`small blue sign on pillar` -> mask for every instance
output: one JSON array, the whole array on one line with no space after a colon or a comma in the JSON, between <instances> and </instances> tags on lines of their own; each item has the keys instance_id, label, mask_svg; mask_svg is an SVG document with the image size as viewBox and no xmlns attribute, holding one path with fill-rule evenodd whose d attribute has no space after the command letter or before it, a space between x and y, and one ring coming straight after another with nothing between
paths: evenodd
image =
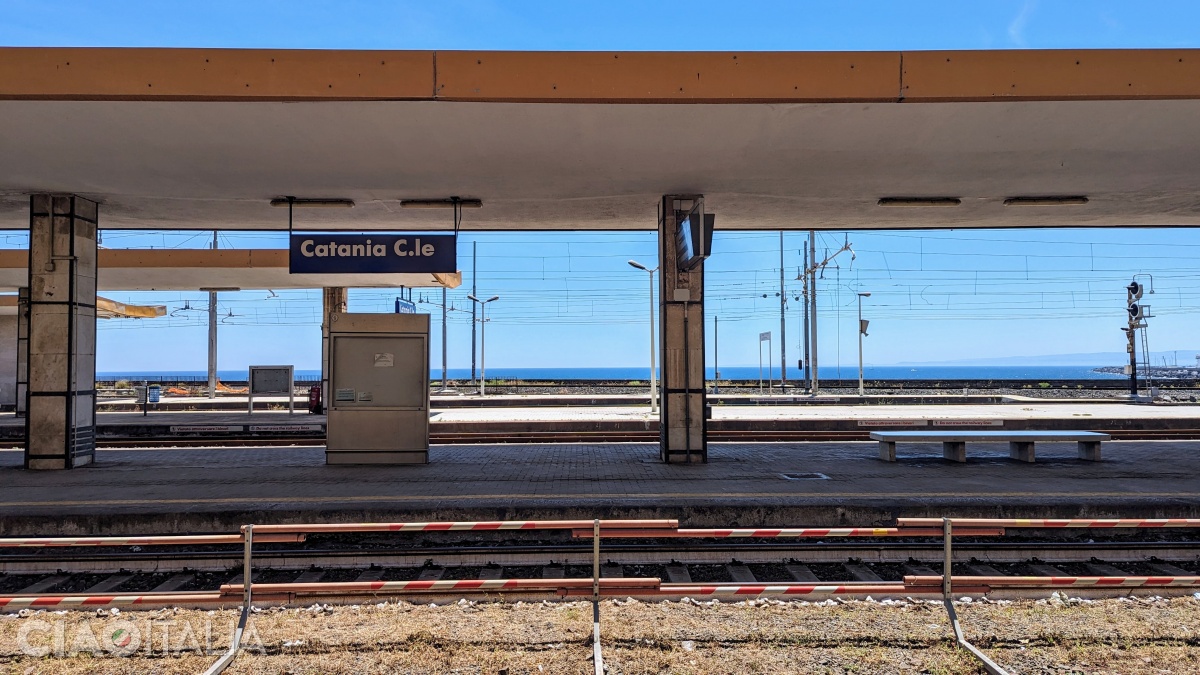
<instances>
[{"instance_id":1,"label":"small blue sign on pillar","mask_svg":"<svg viewBox=\"0 0 1200 675\"><path fill-rule=\"evenodd\" d=\"M452 273L457 271L456 237L452 235L428 234L293 234L290 239L289 273L319 274L372 273Z\"/></svg>"}]
</instances>

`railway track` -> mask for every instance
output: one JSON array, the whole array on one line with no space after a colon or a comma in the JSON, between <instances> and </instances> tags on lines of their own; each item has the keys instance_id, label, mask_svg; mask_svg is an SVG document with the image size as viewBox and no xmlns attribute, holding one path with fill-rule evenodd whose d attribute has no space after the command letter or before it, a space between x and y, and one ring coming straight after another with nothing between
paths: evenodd
<instances>
[{"instance_id":1,"label":"railway track","mask_svg":"<svg viewBox=\"0 0 1200 675\"><path fill-rule=\"evenodd\" d=\"M657 578L669 583L894 583L908 575L925 576L940 574L943 549L939 542L886 541L836 542L706 542L684 545L679 542L604 542L602 576L616 578ZM495 545L470 541L460 545L396 547L263 545L255 553L254 583L310 583L340 581L425 581L479 579L584 579L592 577L592 542ZM209 591L241 583L240 546L141 551L112 547L69 554L6 553L0 557L0 595L91 593L149 593ZM968 576L1055 576L1200 575L1200 540L1126 542L962 541L954 547L954 574Z\"/></svg>"}]
</instances>

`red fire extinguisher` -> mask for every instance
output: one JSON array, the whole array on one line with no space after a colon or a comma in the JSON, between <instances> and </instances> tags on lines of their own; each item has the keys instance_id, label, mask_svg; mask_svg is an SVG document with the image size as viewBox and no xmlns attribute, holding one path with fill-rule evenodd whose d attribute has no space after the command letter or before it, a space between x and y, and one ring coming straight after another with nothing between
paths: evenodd
<instances>
[{"instance_id":1,"label":"red fire extinguisher","mask_svg":"<svg viewBox=\"0 0 1200 675\"><path fill-rule=\"evenodd\" d=\"M323 414L322 397L322 387L319 383L311 386L309 390L308 401L308 406L310 414Z\"/></svg>"}]
</instances>

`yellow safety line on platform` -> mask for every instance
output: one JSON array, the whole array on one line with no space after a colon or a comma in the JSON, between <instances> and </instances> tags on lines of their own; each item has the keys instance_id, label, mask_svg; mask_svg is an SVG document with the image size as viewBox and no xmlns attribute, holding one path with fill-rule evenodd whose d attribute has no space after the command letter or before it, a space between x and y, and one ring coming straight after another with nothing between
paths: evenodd
<instances>
[{"instance_id":1,"label":"yellow safety line on platform","mask_svg":"<svg viewBox=\"0 0 1200 675\"><path fill-rule=\"evenodd\" d=\"M1110 498L1133 497L1172 498L1200 498L1200 492L1162 492L1148 493L1126 492L1057 493L1035 492L1000 492L964 494L960 492L932 493L919 492L903 493L856 492L850 493L799 493L759 492L714 494L710 492L694 493L593 493L551 494L531 493L523 494L501 493L482 495L399 495L311 497L307 498L285 497L244 497L177 499L82 500L54 501L0 502L0 508L47 506L94 506L115 505L119 506L165 504L216 504L269 502L286 503L304 503L409 502L452 499L459 500L516 499L643 498L731 498L810 497L845 498L868 497L874 498L985 497L1069 497Z\"/></svg>"}]
</instances>

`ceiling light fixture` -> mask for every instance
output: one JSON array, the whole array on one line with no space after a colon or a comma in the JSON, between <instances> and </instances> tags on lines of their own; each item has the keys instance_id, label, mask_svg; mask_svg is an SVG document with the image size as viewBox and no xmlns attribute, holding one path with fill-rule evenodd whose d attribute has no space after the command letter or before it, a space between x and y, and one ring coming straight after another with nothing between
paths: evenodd
<instances>
[{"instance_id":1,"label":"ceiling light fixture","mask_svg":"<svg viewBox=\"0 0 1200 675\"><path fill-rule=\"evenodd\" d=\"M1071 195L1067 196L1025 196L1006 198L1003 202L1005 206L1048 206L1071 205L1082 205L1087 204L1089 200L1086 196L1078 195Z\"/></svg>"},{"instance_id":2,"label":"ceiling light fixture","mask_svg":"<svg viewBox=\"0 0 1200 675\"><path fill-rule=\"evenodd\" d=\"M457 205L460 208L482 208L482 201L478 199L464 199L448 198L446 199L411 199L401 200L400 205L403 208L425 208L430 209L449 208L453 208Z\"/></svg>"},{"instance_id":3,"label":"ceiling light fixture","mask_svg":"<svg viewBox=\"0 0 1200 675\"><path fill-rule=\"evenodd\" d=\"M273 207L286 207L290 206L299 207L333 207L350 208L355 206L355 202L351 199L337 198L307 198L283 197L271 199L270 204Z\"/></svg>"},{"instance_id":4,"label":"ceiling light fixture","mask_svg":"<svg viewBox=\"0 0 1200 675\"><path fill-rule=\"evenodd\" d=\"M879 199L877 203L879 206L896 207L936 207L957 206L961 203L961 199L954 197L885 197Z\"/></svg>"}]
</instances>

